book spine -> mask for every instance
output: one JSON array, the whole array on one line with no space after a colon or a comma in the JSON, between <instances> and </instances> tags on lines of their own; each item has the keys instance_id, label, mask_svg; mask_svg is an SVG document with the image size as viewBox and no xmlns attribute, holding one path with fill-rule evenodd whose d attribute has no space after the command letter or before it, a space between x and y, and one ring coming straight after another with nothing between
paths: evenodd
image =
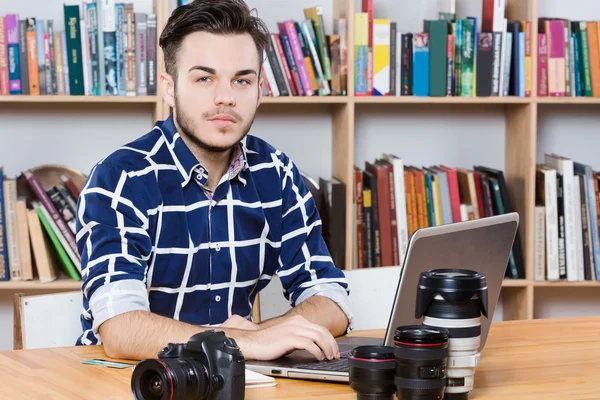
<instances>
[{"instance_id":1,"label":"book spine","mask_svg":"<svg viewBox=\"0 0 600 400\"><path fill-rule=\"evenodd\" d=\"M38 52L37 47L37 37L36 28L37 24L35 18L28 18L26 21L26 37L27 47L28 67L29 89L29 95L41 95L40 86L37 56Z\"/></svg>"},{"instance_id":2,"label":"book spine","mask_svg":"<svg viewBox=\"0 0 600 400\"><path fill-rule=\"evenodd\" d=\"M547 37L546 33L538 33L538 69L537 86L538 96L548 96L548 50Z\"/></svg>"},{"instance_id":3,"label":"book spine","mask_svg":"<svg viewBox=\"0 0 600 400\"><path fill-rule=\"evenodd\" d=\"M56 76L57 72L56 69L56 59L55 50L56 48L54 40L55 36L54 21L48 19L47 24L48 52L49 58L47 64L47 78L50 83L51 94L56 95L58 94L58 88Z\"/></svg>"},{"instance_id":4,"label":"book spine","mask_svg":"<svg viewBox=\"0 0 600 400\"><path fill-rule=\"evenodd\" d=\"M354 182L355 186L354 191L355 195L356 215L356 234L357 268L360 269L365 268L366 261L365 258L366 249L365 240L365 221L363 199L363 195L362 174L360 170L354 170Z\"/></svg>"},{"instance_id":5,"label":"book spine","mask_svg":"<svg viewBox=\"0 0 600 400\"><path fill-rule=\"evenodd\" d=\"M532 78L533 80L532 71L532 36L531 21L523 21L524 35L524 87L525 85L524 92L525 97L531 97L532 93Z\"/></svg>"},{"instance_id":6,"label":"book spine","mask_svg":"<svg viewBox=\"0 0 600 400\"><path fill-rule=\"evenodd\" d=\"M125 6L122 2L115 5L116 19L116 68L118 80L117 85L117 92L119 96L126 96L126 82L127 80L125 58L126 51L125 24Z\"/></svg>"},{"instance_id":7,"label":"book spine","mask_svg":"<svg viewBox=\"0 0 600 400\"><path fill-rule=\"evenodd\" d=\"M26 34L26 20L18 20L18 28L19 32L18 36L19 46L19 55L20 77L20 86L22 95L29 95L29 85L28 62L28 56Z\"/></svg>"},{"instance_id":8,"label":"book spine","mask_svg":"<svg viewBox=\"0 0 600 400\"><path fill-rule=\"evenodd\" d=\"M79 6L75 5L64 5L64 13L66 32L66 40L68 59L69 83L70 95L84 95L84 82L82 56L80 23Z\"/></svg>"},{"instance_id":9,"label":"book spine","mask_svg":"<svg viewBox=\"0 0 600 400\"><path fill-rule=\"evenodd\" d=\"M135 13L135 59L136 63L135 67L136 77L136 94L139 96L144 96L148 94L147 79L147 32L147 16L143 13Z\"/></svg>"},{"instance_id":10,"label":"book spine","mask_svg":"<svg viewBox=\"0 0 600 400\"><path fill-rule=\"evenodd\" d=\"M105 95L110 96L118 96L118 74L117 65L116 42L116 25L115 0L102 0L102 28L104 61L104 65L99 67L104 67L105 78L102 84L105 91Z\"/></svg>"},{"instance_id":11,"label":"book spine","mask_svg":"<svg viewBox=\"0 0 600 400\"><path fill-rule=\"evenodd\" d=\"M46 86L46 95L53 95L52 85L51 64L50 57L49 38L49 34L50 25L52 24L50 20L46 20L44 25L43 44L44 64L43 62L44 70L44 79Z\"/></svg>"},{"instance_id":12,"label":"book spine","mask_svg":"<svg viewBox=\"0 0 600 400\"><path fill-rule=\"evenodd\" d=\"M354 34L354 66L354 96L365 96L369 94L368 77L368 60L369 56L368 41L368 17L367 13L356 13L354 17L354 25L355 29Z\"/></svg>"},{"instance_id":13,"label":"book spine","mask_svg":"<svg viewBox=\"0 0 600 400\"><path fill-rule=\"evenodd\" d=\"M146 45L147 53L146 57L147 61L147 79L148 95L156 95L156 33L157 27L156 14L148 14L147 19L147 47Z\"/></svg>"},{"instance_id":14,"label":"book spine","mask_svg":"<svg viewBox=\"0 0 600 400\"><path fill-rule=\"evenodd\" d=\"M55 222L60 232L64 237L72 251L78 256L78 250L74 235L60 214L59 214L54 205L36 176L31 171L27 170L23 172L23 174L29 185L37 197L41 202L48 212L50 216Z\"/></svg>"},{"instance_id":15,"label":"book spine","mask_svg":"<svg viewBox=\"0 0 600 400\"><path fill-rule=\"evenodd\" d=\"M363 199L363 210L364 220L365 264L365 268L370 268L375 267L374 251L374 239L373 234L374 230L373 225L373 211L371 193L372 193L370 189L364 189L362 197Z\"/></svg>"},{"instance_id":16,"label":"book spine","mask_svg":"<svg viewBox=\"0 0 600 400\"><path fill-rule=\"evenodd\" d=\"M45 27L45 21L37 18L36 23L37 59L38 69L39 85L40 95L48 95L46 79L45 60Z\"/></svg>"},{"instance_id":17,"label":"book spine","mask_svg":"<svg viewBox=\"0 0 600 400\"><path fill-rule=\"evenodd\" d=\"M91 71L91 95L96 96L101 96L99 55L98 40L99 29L98 28L98 11L97 4L91 2L87 4L87 26L88 34L87 34L89 46L89 55Z\"/></svg>"},{"instance_id":18,"label":"book spine","mask_svg":"<svg viewBox=\"0 0 600 400\"><path fill-rule=\"evenodd\" d=\"M125 6L125 49L126 55L125 59L126 67L126 96L136 96L136 37L135 18L133 4L128 2Z\"/></svg>"},{"instance_id":19,"label":"book spine","mask_svg":"<svg viewBox=\"0 0 600 400\"><path fill-rule=\"evenodd\" d=\"M6 281L10 280L9 267L8 245L7 240L6 220L5 215L3 182L4 180L4 175L2 167L0 167L0 281Z\"/></svg>"},{"instance_id":20,"label":"book spine","mask_svg":"<svg viewBox=\"0 0 600 400\"><path fill-rule=\"evenodd\" d=\"M0 16L0 95L9 95L9 69L8 65L7 42L5 24L5 16Z\"/></svg>"},{"instance_id":21,"label":"book spine","mask_svg":"<svg viewBox=\"0 0 600 400\"><path fill-rule=\"evenodd\" d=\"M575 79L575 96L579 97L583 95L583 91L581 71L581 55L579 38L577 33L572 33L573 53L573 57L574 63L573 68Z\"/></svg>"},{"instance_id":22,"label":"book spine","mask_svg":"<svg viewBox=\"0 0 600 400\"><path fill-rule=\"evenodd\" d=\"M5 19L7 50L8 74L9 83L8 84L10 94L21 94L20 64L19 43L19 36L17 15L13 14L7 14Z\"/></svg>"},{"instance_id":23,"label":"book spine","mask_svg":"<svg viewBox=\"0 0 600 400\"><path fill-rule=\"evenodd\" d=\"M62 56L63 70L63 74L65 95L70 95L70 80L69 67L68 50L66 36L66 32L61 30L60 36Z\"/></svg>"},{"instance_id":24,"label":"book spine","mask_svg":"<svg viewBox=\"0 0 600 400\"><path fill-rule=\"evenodd\" d=\"M21 275L21 259L18 241L19 235L17 221L16 205L17 197L17 189L16 180L12 179L4 179L3 183L4 195L4 219L5 223L8 249L8 261L10 276L10 280L22 280Z\"/></svg>"}]
</instances>

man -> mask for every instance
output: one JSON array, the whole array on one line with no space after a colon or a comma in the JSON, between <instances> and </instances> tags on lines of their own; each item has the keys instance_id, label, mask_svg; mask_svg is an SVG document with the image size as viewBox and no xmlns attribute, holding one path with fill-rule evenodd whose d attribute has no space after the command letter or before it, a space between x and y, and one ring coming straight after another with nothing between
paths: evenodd
<instances>
[{"instance_id":1,"label":"man","mask_svg":"<svg viewBox=\"0 0 600 400\"><path fill-rule=\"evenodd\" d=\"M248 133L260 103L263 81L260 75L264 51L270 39L266 25L252 15L243 0L197 0L174 11L161 35L160 45L164 52L166 72L160 75L161 95L174 112L164 121L158 121L150 132L109 155L94 167L82 191L78 205L77 242L82 257L84 306L82 315L83 333L77 344L103 344L108 356L132 359L152 358L168 342L184 343L195 333L217 326L237 341L247 359L270 360L302 348L320 360L340 357L334 337L347 332L352 318L347 302L348 286L342 271L334 266L321 234L321 222L312 197L302 181L298 169L286 155ZM256 294L268 284L273 274L278 274L292 309L285 315L257 324L251 321L252 307Z\"/></svg>"}]
</instances>

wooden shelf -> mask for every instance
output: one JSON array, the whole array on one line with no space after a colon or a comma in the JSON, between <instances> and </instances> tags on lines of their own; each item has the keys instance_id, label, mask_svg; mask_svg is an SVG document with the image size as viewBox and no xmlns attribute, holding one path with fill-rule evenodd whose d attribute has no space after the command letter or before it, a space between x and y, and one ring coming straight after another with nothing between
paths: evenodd
<instances>
[{"instance_id":1,"label":"wooden shelf","mask_svg":"<svg viewBox=\"0 0 600 400\"><path fill-rule=\"evenodd\" d=\"M0 282L0 291L7 290L81 290L82 281L75 281L66 278L62 278L51 282L41 283L37 280L31 281L14 281Z\"/></svg>"},{"instance_id":2,"label":"wooden shelf","mask_svg":"<svg viewBox=\"0 0 600 400\"><path fill-rule=\"evenodd\" d=\"M537 97L535 101L539 104L562 104L566 105L575 104L600 104L600 97Z\"/></svg>"},{"instance_id":3,"label":"wooden shelf","mask_svg":"<svg viewBox=\"0 0 600 400\"><path fill-rule=\"evenodd\" d=\"M572 282L564 281L533 281L534 287L542 287L549 288L553 287L560 288L568 288L579 287L577 288L586 287L593 287L600 288L600 281L576 281Z\"/></svg>"},{"instance_id":4,"label":"wooden shelf","mask_svg":"<svg viewBox=\"0 0 600 400\"><path fill-rule=\"evenodd\" d=\"M528 104L532 102L532 98L524 98L511 96L495 97L470 97L454 96L436 97L414 96L355 96L352 100L358 104L362 103L371 104L453 104Z\"/></svg>"},{"instance_id":5,"label":"wooden shelf","mask_svg":"<svg viewBox=\"0 0 600 400\"><path fill-rule=\"evenodd\" d=\"M350 102L352 100L347 96L282 96L276 97L268 96L264 96L261 100L261 104L341 104Z\"/></svg>"},{"instance_id":6,"label":"wooden shelf","mask_svg":"<svg viewBox=\"0 0 600 400\"><path fill-rule=\"evenodd\" d=\"M153 105L157 103L157 96L61 96L49 95L31 96L11 95L9 96L0 96L0 103L110 103L154 104Z\"/></svg>"},{"instance_id":7,"label":"wooden shelf","mask_svg":"<svg viewBox=\"0 0 600 400\"><path fill-rule=\"evenodd\" d=\"M517 287L526 287L531 285L531 281L524 279L504 279L502 285L502 287L510 287L508 288Z\"/></svg>"}]
</instances>

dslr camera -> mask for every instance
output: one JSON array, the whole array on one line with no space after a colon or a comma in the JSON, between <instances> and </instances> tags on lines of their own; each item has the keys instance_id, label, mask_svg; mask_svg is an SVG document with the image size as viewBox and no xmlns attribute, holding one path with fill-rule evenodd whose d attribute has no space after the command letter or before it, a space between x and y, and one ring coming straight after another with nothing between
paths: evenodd
<instances>
[{"instance_id":1,"label":"dslr camera","mask_svg":"<svg viewBox=\"0 0 600 400\"><path fill-rule=\"evenodd\" d=\"M222 331L209 330L193 335L187 343L169 344L158 353L158 358L141 360L134 368L131 380L131 388L135 400L243 400L245 391L245 361L242 353L235 340L226 336Z\"/></svg>"}]
</instances>

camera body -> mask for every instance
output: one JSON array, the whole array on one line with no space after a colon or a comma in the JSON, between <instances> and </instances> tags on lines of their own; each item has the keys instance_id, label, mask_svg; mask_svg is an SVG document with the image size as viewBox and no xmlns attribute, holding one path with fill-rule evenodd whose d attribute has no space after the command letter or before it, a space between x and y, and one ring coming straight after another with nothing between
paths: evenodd
<instances>
[{"instance_id":1,"label":"camera body","mask_svg":"<svg viewBox=\"0 0 600 400\"><path fill-rule=\"evenodd\" d=\"M229 338L221 331L210 330L196 334L189 339L187 343L170 343L159 352L157 359L146 359L137 364L134 369L131 382L134 398L146 400L180 399L243 400L245 391L245 362L244 357L235 340Z\"/></svg>"}]
</instances>

